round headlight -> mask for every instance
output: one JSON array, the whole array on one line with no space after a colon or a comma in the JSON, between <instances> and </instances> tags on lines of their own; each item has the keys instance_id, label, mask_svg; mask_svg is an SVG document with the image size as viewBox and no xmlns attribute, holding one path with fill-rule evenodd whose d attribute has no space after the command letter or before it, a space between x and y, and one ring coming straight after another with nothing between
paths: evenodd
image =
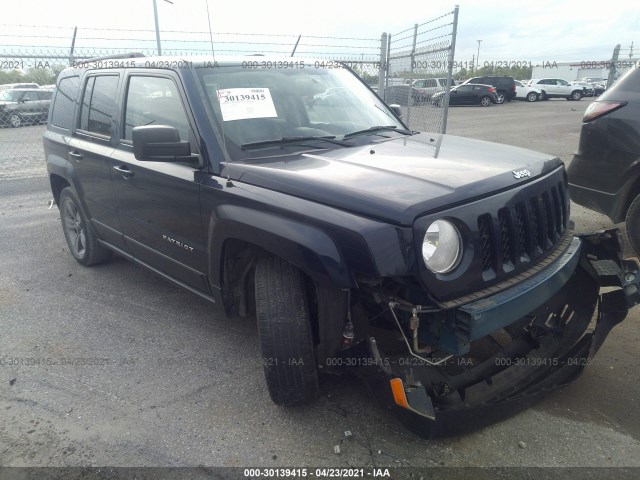
<instances>
[{"instance_id":1,"label":"round headlight","mask_svg":"<svg viewBox=\"0 0 640 480\"><path fill-rule=\"evenodd\" d=\"M440 219L433 222L428 228L423 241L422 250L423 259L427 267L435 273L447 273L457 266L461 256L462 248L462 243L460 235L456 227L450 222L446 220Z\"/></svg>"}]
</instances>

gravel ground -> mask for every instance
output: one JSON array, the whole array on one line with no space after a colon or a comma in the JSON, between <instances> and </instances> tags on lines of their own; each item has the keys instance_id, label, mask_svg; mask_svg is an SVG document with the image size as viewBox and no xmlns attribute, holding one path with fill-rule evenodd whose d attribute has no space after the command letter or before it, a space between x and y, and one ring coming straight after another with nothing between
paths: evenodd
<instances>
[{"instance_id":1,"label":"gravel ground","mask_svg":"<svg viewBox=\"0 0 640 480\"><path fill-rule=\"evenodd\" d=\"M58 210L45 207L51 197L41 154L16 155L18 151L41 152L41 125L17 130L0 129L0 356L5 362L0 368L0 466L303 466L407 466L592 467L615 466L640 467L640 389L638 308L611 333L597 359L574 385L551 394L530 409L506 421L457 438L428 442L406 431L390 412L379 406L365 386L351 376L323 379L321 400L310 406L284 409L271 404L265 388L254 322L213 318L209 303L120 258L93 268L80 267L70 256L61 231ZM557 100L532 104L516 102L490 107L451 107L448 133L506 143L558 155L568 163L577 145L581 116L589 101L576 102ZM611 227L609 219L573 205L572 217L581 232ZM9 366L9 360L18 358L22 364ZM63 359L74 359L75 364L61 365ZM30 358L46 359L34 366ZM341 454L334 454L334 445L340 445ZM354 434L345 439L345 429Z\"/></svg>"}]
</instances>

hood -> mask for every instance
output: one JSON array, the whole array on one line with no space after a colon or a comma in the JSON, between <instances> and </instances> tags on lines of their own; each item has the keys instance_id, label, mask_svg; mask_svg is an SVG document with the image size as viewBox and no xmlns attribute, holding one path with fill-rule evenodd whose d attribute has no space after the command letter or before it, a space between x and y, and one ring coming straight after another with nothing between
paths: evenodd
<instances>
[{"instance_id":1,"label":"hood","mask_svg":"<svg viewBox=\"0 0 640 480\"><path fill-rule=\"evenodd\" d=\"M305 153L258 159L254 159L249 163L224 163L222 175L238 181L277 191L399 225L411 225L418 216L465 203L518 186L562 166L562 162L556 157L516 147L448 135L424 133L408 137L400 137L388 141L349 148L341 148L313 153ZM515 174L523 170L529 171L530 176Z\"/></svg>"}]
</instances>

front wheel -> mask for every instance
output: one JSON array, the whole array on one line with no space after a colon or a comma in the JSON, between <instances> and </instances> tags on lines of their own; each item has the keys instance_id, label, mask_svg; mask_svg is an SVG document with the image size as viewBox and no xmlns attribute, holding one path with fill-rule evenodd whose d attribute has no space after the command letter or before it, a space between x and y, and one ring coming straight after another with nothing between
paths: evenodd
<instances>
[{"instance_id":1,"label":"front wheel","mask_svg":"<svg viewBox=\"0 0 640 480\"><path fill-rule=\"evenodd\" d=\"M21 126L22 124L22 118L19 114L15 113L14 113L10 115L9 119L9 123L13 128L17 128Z\"/></svg>"},{"instance_id":2,"label":"front wheel","mask_svg":"<svg viewBox=\"0 0 640 480\"><path fill-rule=\"evenodd\" d=\"M78 262L83 265L88 266L103 262L108 259L112 255L111 251L101 245L92 229L88 218L84 213L81 208L75 192L69 187L63 189L60 195L59 202L60 215L64 234L71 253Z\"/></svg>"},{"instance_id":3,"label":"front wheel","mask_svg":"<svg viewBox=\"0 0 640 480\"><path fill-rule=\"evenodd\" d=\"M309 403L318 397L319 389L318 373L316 365L314 343L304 278L301 271L289 263L277 257L269 256L259 261L255 269L255 291L256 313L263 367L269 393L274 403L287 406Z\"/></svg>"},{"instance_id":4,"label":"front wheel","mask_svg":"<svg viewBox=\"0 0 640 480\"><path fill-rule=\"evenodd\" d=\"M640 253L640 195L638 195L631 204L627 212L625 220L626 224L626 230L631 246L636 253Z\"/></svg>"},{"instance_id":5,"label":"front wheel","mask_svg":"<svg viewBox=\"0 0 640 480\"><path fill-rule=\"evenodd\" d=\"M491 101L490 97L486 96L483 96L480 100L480 105L484 107L487 107L491 105ZM497 102L500 103L502 102Z\"/></svg>"},{"instance_id":6,"label":"front wheel","mask_svg":"<svg viewBox=\"0 0 640 480\"><path fill-rule=\"evenodd\" d=\"M535 92L531 92L527 95L526 99L530 102L534 102L538 100L538 96Z\"/></svg>"},{"instance_id":7,"label":"front wheel","mask_svg":"<svg viewBox=\"0 0 640 480\"><path fill-rule=\"evenodd\" d=\"M581 91L576 91L572 92L570 99L574 101L579 101L582 97L583 95Z\"/></svg>"}]
</instances>

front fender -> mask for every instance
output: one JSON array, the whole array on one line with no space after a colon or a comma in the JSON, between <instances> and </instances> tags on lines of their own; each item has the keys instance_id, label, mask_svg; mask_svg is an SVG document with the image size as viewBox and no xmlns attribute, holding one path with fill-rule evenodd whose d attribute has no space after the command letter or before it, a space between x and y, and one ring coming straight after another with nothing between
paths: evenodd
<instances>
[{"instance_id":1,"label":"front fender","mask_svg":"<svg viewBox=\"0 0 640 480\"><path fill-rule=\"evenodd\" d=\"M213 211L208 220L208 250L210 254L209 273L212 284L218 288L221 284L221 254L224 250L224 243L231 239L245 241L288 261L297 267L320 284L330 284L339 288L351 288L356 286L354 280L350 275L341 254L331 237L318 228L276 214L238 205L228 204L220 206Z\"/></svg>"}]
</instances>

